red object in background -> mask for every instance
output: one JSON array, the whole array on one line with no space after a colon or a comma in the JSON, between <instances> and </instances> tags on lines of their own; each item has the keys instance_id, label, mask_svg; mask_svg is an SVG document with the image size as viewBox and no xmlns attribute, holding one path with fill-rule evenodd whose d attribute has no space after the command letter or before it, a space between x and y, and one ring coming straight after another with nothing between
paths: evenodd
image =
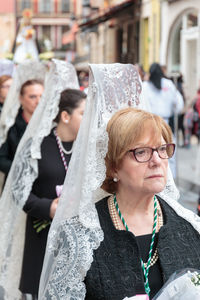
<instances>
[{"instance_id":1,"label":"red object in background","mask_svg":"<svg viewBox=\"0 0 200 300\"><path fill-rule=\"evenodd\" d=\"M198 110L199 118L200 116L200 90L199 88L197 95L197 99L195 105L197 112Z\"/></svg>"}]
</instances>

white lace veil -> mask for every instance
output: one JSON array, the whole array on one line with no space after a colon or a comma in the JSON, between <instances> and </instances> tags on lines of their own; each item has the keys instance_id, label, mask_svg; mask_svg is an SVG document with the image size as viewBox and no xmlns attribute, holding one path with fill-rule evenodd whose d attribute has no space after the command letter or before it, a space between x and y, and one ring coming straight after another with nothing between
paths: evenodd
<instances>
[{"instance_id":1,"label":"white lace veil","mask_svg":"<svg viewBox=\"0 0 200 300\"><path fill-rule=\"evenodd\" d=\"M0 118L0 147L6 141L8 131L12 127L14 123L20 107L20 103L19 99L21 86L28 80L36 79L40 80L44 80L47 68L42 62L31 60L29 60L17 66L14 73L12 83L7 96L4 104L2 110Z\"/></svg>"},{"instance_id":2,"label":"white lace veil","mask_svg":"<svg viewBox=\"0 0 200 300\"><path fill-rule=\"evenodd\" d=\"M0 59L0 76L5 75L7 75L12 76L13 74L14 69L14 65L13 61L6 59Z\"/></svg>"},{"instance_id":3,"label":"white lace veil","mask_svg":"<svg viewBox=\"0 0 200 300\"><path fill-rule=\"evenodd\" d=\"M141 95L141 84L136 70L133 65L111 64L109 65L90 65L89 89L85 112L83 118L68 170L58 208L50 229L41 279L40 283L39 300L61 300L74 299L79 300L85 298L85 286L83 282L85 276L92 263L93 257L93 251L98 248L103 239L103 235L94 203L107 195L100 187L105 177L105 167L104 160L107 150L108 137L106 130L107 123L111 116L118 110L127 106L139 107L145 109L149 109ZM179 194L175 186L170 170L169 171L167 184L165 190L159 195L168 203L173 207L178 214L186 219L200 232L199 220L192 212L188 211L180 206L177 201Z\"/></svg>"},{"instance_id":4,"label":"white lace veil","mask_svg":"<svg viewBox=\"0 0 200 300\"><path fill-rule=\"evenodd\" d=\"M0 202L0 219L1 219L0 234L0 299L9 300L18 300L22 298L18 289L21 270L22 258L23 254L24 236L26 216L22 209L32 189L32 185L38 174L38 167L37 160L41 158L40 148L43 138L49 134L51 130L53 122L58 112L58 106L61 92L67 88L72 88L79 89L78 79L74 68L71 64L62 61L54 60L48 73L45 83L45 88L41 100L36 109L20 142L10 171L6 183Z\"/></svg>"}]
</instances>

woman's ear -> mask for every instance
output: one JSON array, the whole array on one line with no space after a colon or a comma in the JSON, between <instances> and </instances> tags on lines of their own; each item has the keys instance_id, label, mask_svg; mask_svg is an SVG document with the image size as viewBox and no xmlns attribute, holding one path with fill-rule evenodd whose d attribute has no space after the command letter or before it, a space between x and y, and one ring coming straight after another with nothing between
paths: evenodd
<instances>
[{"instance_id":1,"label":"woman's ear","mask_svg":"<svg viewBox=\"0 0 200 300\"><path fill-rule=\"evenodd\" d=\"M62 111L60 117L61 121L66 124L69 123L70 119L70 116L68 112L64 111Z\"/></svg>"}]
</instances>

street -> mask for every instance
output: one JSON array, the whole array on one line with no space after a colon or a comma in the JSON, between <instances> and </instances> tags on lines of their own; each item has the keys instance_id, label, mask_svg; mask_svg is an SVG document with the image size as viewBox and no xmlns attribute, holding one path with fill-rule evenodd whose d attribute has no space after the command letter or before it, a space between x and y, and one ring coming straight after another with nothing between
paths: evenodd
<instances>
[{"instance_id":1,"label":"street","mask_svg":"<svg viewBox=\"0 0 200 300\"><path fill-rule=\"evenodd\" d=\"M177 147L177 176L176 183L179 189L180 193L180 203L187 208L193 210L195 213L196 211L200 188L200 169L198 161L199 159L198 155L200 155L200 148L197 144L197 141L195 137L192 138L191 148L188 149L180 147Z\"/></svg>"}]
</instances>

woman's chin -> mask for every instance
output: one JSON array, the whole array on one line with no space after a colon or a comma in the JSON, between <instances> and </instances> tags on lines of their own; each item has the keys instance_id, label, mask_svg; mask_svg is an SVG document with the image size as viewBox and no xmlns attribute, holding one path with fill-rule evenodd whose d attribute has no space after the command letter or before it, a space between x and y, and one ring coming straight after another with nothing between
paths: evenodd
<instances>
[{"instance_id":1,"label":"woman's chin","mask_svg":"<svg viewBox=\"0 0 200 300\"><path fill-rule=\"evenodd\" d=\"M157 184L159 183L152 185L150 188L150 189L152 193L153 194L157 194L163 191L165 187L166 184L162 183L161 185L161 183Z\"/></svg>"}]
</instances>

